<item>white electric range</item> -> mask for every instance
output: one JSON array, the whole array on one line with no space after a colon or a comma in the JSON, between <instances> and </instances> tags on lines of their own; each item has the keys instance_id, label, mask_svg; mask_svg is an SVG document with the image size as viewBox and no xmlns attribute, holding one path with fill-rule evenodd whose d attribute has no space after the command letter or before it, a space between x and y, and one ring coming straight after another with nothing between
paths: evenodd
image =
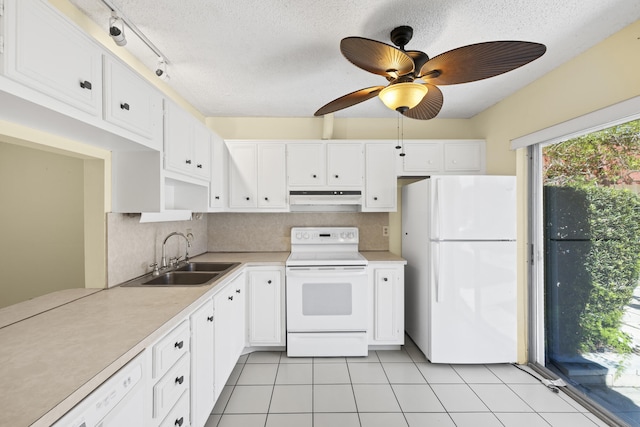
<instances>
[{"instance_id":1,"label":"white electric range","mask_svg":"<svg viewBox=\"0 0 640 427\"><path fill-rule=\"evenodd\" d=\"M332 356L366 356L368 351L367 340L367 261L358 251L359 235L357 227L294 227L291 231L291 253L286 262L287 340L287 353L289 357Z\"/></svg>"}]
</instances>

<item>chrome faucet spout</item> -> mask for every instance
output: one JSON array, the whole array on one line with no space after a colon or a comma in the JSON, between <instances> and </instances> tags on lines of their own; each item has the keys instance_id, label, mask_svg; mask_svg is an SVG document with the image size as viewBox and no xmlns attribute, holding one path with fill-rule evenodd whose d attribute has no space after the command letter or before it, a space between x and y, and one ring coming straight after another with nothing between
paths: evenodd
<instances>
[{"instance_id":1,"label":"chrome faucet spout","mask_svg":"<svg viewBox=\"0 0 640 427\"><path fill-rule=\"evenodd\" d=\"M165 269L169 267L167 264L166 254L166 250L165 246L169 238L175 235L180 236L184 238L186 242L185 259L187 262L189 258L188 249L190 246L190 242L189 238L182 233L176 232L171 232L164 240L162 246L162 251L161 268Z\"/></svg>"}]
</instances>

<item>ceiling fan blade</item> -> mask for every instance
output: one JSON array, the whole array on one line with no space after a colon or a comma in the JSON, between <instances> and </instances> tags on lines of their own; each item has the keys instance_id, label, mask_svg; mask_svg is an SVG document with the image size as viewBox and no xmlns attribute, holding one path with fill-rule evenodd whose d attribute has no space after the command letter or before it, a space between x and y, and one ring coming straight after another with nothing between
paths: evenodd
<instances>
[{"instance_id":1,"label":"ceiling fan blade","mask_svg":"<svg viewBox=\"0 0 640 427\"><path fill-rule=\"evenodd\" d=\"M424 120L428 120L434 118L441 110L443 103L443 95L439 88L431 84L425 84L428 88L428 92L419 104L413 108L409 109L402 113L404 116L415 119Z\"/></svg>"},{"instance_id":2,"label":"ceiling fan blade","mask_svg":"<svg viewBox=\"0 0 640 427\"><path fill-rule=\"evenodd\" d=\"M367 100L376 96L386 86L374 86L358 90L338 98L328 103L315 112L313 116L320 116L340 110L357 104Z\"/></svg>"},{"instance_id":3,"label":"ceiling fan blade","mask_svg":"<svg viewBox=\"0 0 640 427\"><path fill-rule=\"evenodd\" d=\"M451 50L435 57L426 62L420 71L421 78L427 82L439 85L466 83L500 75L524 65L542 56L546 50L545 45L533 42L513 41L495 41L470 45Z\"/></svg>"},{"instance_id":4,"label":"ceiling fan blade","mask_svg":"<svg viewBox=\"0 0 640 427\"><path fill-rule=\"evenodd\" d=\"M401 50L387 44L373 40L360 37L348 37L343 39L340 44L340 49L345 58L355 65L369 72L387 77L397 78L399 76L412 72L414 69L414 63L411 57Z\"/></svg>"}]
</instances>

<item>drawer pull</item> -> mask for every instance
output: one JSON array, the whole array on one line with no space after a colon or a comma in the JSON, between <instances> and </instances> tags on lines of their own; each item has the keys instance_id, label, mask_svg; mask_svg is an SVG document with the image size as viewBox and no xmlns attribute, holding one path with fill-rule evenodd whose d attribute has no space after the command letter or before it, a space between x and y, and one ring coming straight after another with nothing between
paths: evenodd
<instances>
[{"instance_id":1,"label":"drawer pull","mask_svg":"<svg viewBox=\"0 0 640 427\"><path fill-rule=\"evenodd\" d=\"M180 376L175 379L175 383L178 384L183 384L184 380L184 376Z\"/></svg>"},{"instance_id":2,"label":"drawer pull","mask_svg":"<svg viewBox=\"0 0 640 427\"><path fill-rule=\"evenodd\" d=\"M272 280L268 280L267 283L270 284L272 283Z\"/></svg>"},{"instance_id":3,"label":"drawer pull","mask_svg":"<svg viewBox=\"0 0 640 427\"><path fill-rule=\"evenodd\" d=\"M229 298L227 299L232 301L233 299L233 295L232 295L228 297Z\"/></svg>"},{"instance_id":4,"label":"drawer pull","mask_svg":"<svg viewBox=\"0 0 640 427\"><path fill-rule=\"evenodd\" d=\"M240 289L236 289L236 293L240 294L239 293L242 291Z\"/></svg>"},{"instance_id":5,"label":"drawer pull","mask_svg":"<svg viewBox=\"0 0 640 427\"><path fill-rule=\"evenodd\" d=\"M174 425L179 427L183 425L184 421L184 417L180 417L182 418L176 419L176 420L174 424Z\"/></svg>"},{"instance_id":6,"label":"drawer pull","mask_svg":"<svg viewBox=\"0 0 640 427\"><path fill-rule=\"evenodd\" d=\"M130 106L129 104L125 102L120 104L120 108L123 110L127 110L128 111L130 110Z\"/></svg>"},{"instance_id":7,"label":"drawer pull","mask_svg":"<svg viewBox=\"0 0 640 427\"><path fill-rule=\"evenodd\" d=\"M89 90L92 90L92 86L91 82L87 81L82 81L79 83L81 88Z\"/></svg>"},{"instance_id":8,"label":"drawer pull","mask_svg":"<svg viewBox=\"0 0 640 427\"><path fill-rule=\"evenodd\" d=\"M185 163L190 165L192 162L190 159L187 159L185 162Z\"/></svg>"},{"instance_id":9,"label":"drawer pull","mask_svg":"<svg viewBox=\"0 0 640 427\"><path fill-rule=\"evenodd\" d=\"M195 167L202 169L203 168L202 164L197 164L197 166Z\"/></svg>"},{"instance_id":10,"label":"drawer pull","mask_svg":"<svg viewBox=\"0 0 640 427\"><path fill-rule=\"evenodd\" d=\"M174 345L175 348L182 349L184 344L184 342L182 341L178 342L177 341Z\"/></svg>"},{"instance_id":11,"label":"drawer pull","mask_svg":"<svg viewBox=\"0 0 640 427\"><path fill-rule=\"evenodd\" d=\"M389 278L385 277L384 276L383 281L387 282L385 281L388 281L388 279Z\"/></svg>"},{"instance_id":12,"label":"drawer pull","mask_svg":"<svg viewBox=\"0 0 640 427\"><path fill-rule=\"evenodd\" d=\"M212 322L213 322L214 318L213 316L208 316L207 319L207 321Z\"/></svg>"}]
</instances>

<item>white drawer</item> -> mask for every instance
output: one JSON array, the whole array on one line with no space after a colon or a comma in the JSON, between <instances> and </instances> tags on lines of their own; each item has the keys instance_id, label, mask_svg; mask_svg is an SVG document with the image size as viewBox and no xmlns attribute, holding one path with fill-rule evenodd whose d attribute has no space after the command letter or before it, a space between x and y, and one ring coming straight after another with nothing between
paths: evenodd
<instances>
[{"instance_id":1,"label":"white drawer","mask_svg":"<svg viewBox=\"0 0 640 427\"><path fill-rule=\"evenodd\" d=\"M190 358L188 354L182 357L153 388L153 414L154 418L162 419L176 403L182 394L190 389Z\"/></svg>"},{"instance_id":2,"label":"white drawer","mask_svg":"<svg viewBox=\"0 0 640 427\"><path fill-rule=\"evenodd\" d=\"M190 344L190 331L188 321L184 321L153 346L153 378L159 378L181 357L189 352Z\"/></svg>"},{"instance_id":3,"label":"white drawer","mask_svg":"<svg viewBox=\"0 0 640 427\"><path fill-rule=\"evenodd\" d=\"M159 427L190 427L189 419L190 421L190 400L189 389L182 394L179 400L176 404L171 410Z\"/></svg>"}]
</instances>

